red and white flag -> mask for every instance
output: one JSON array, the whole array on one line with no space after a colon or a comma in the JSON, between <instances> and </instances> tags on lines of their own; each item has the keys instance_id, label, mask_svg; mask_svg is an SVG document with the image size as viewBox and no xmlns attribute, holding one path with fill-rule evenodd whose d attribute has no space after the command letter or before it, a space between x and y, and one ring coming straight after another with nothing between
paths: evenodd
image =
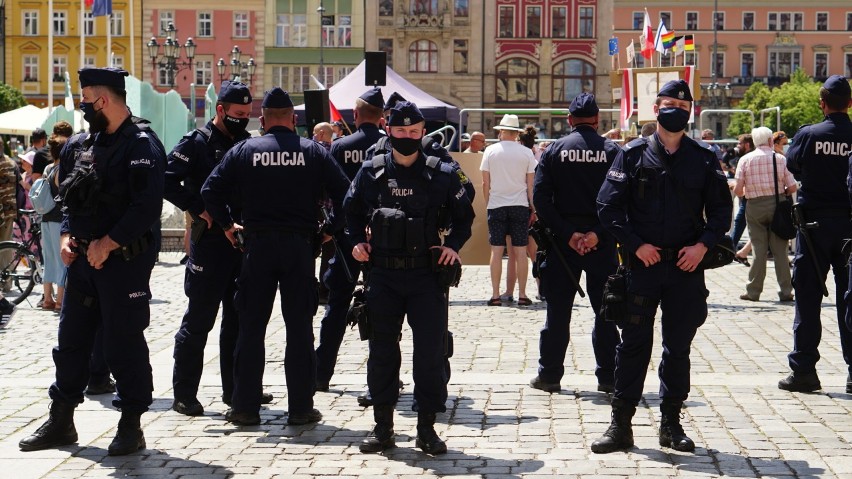
<instances>
[{"instance_id":1,"label":"red and white flag","mask_svg":"<svg viewBox=\"0 0 852 479\"><path fill-rule=\"evenodd\" d=\"M634 92L634 86L632 70L630 67L622 70L623 73L622 86L620 120L622 130L628 131L630 126L630 119L634 111L634 104L633 100Z\"/></svg>"},{"instance_id":2,"label":"red and white flag","mask_svg":"<svg viewBox=\"0 0 852 479\"><path fill-rule=\"evenodd\" d=\"M650 16L646 8L645 13L643 30L644 40L641 52L643 57L650 60L655 50L655 37L651 22Z\"/></svg>"}]
</instances>

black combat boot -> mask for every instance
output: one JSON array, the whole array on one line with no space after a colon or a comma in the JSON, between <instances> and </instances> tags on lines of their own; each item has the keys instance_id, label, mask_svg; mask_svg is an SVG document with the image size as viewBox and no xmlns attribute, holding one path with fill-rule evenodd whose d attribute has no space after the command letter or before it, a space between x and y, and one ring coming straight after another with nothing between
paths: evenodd
<instances>
[{"instance_id":1,"label":"black combat boot","mask_svg":"<svg viewBox=\"0 0 852 479\"><path fill-rule=\"evenodd\" d=\"M664 402L659 406L662 414L659 433L659 444L665 447L669 447L678 451L691 452L695 450L695 444L685 433L680 423L680 414L683 403L674 403Z\"/></svg>"},{"instance_id":2,"label":"black combat boot","mask_svg":"<svg viewBox=\"0 0 852 479\"><path fill-rule=\"evenodd\" d=\"M428 454L435 455L447 453L447 448L446 444L437 434L434 428L436 417L435 413L418 412L417 435L416 442L416 446Z\"/></svg>"},{"instance_id":3,"label":"black combat boot","mask_svg":"<svg viewBox=\"0 0 852 479\"><path fill-rule=\"evenodd\" d=\"M394 405L374 405L374 419L376 424L370 436L363 440L359 448L362 453L378 453L386 449L395 447L393 424Z\"/></svg>"},{"instance_id":4,"label":"black combat boot","mask_svg":"<svg viewBox=\"0 0 852 479\"><path fill-rule=\"evenodd\" d=\"M140 418L142 413L136 412L122 411L121 417L117 429L117 433L115 437L108 447L108 454L111 456L117 456L130 454L142 449L146 448L146 444L143 432L140 425Z\"/></svg>"},{"instance_id":5,"label":"black combat boot","mask_svg":"<svg viewBox=\"0 0 852 479\"><path fill-rule=\"evenodd\" d=\"M590 449L595 453L607 453L630 448L634 446L634 441L631 421L637 407L626 404L623 400L613 398L612 403L611 424L602 437L593 442Z\"/></svg>"},{"instance_id":6,"label":"black combat boot","mask_svg":"<svg viewBox=\"0 0 852 479\"><path fill-rule=\"evenodd\" d=\"M49 416L46 422L36 430L34 434L20 441L19 446L22 451L35 451L59 446L72 444L77 442L78 437L73 420L74 412L76 405L54 401L50 406Z\"/></svg>"}]
</instances>

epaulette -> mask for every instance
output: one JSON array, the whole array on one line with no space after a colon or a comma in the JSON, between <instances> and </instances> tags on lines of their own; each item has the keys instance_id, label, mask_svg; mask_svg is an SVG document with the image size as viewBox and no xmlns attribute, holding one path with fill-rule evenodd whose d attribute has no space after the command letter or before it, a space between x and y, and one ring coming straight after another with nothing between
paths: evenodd
<instances>
[{"instance_id":1,"label":"epaulette","mask_svg":"<svg viewBox=\"0 0 852 479\"><path fill-rule=\"evenodd\" d=\"M637 138L624 145L624 150L625 152L638 147L643 146L648 146L649 142L648 138Z\"/></svg>"}]
</instances>

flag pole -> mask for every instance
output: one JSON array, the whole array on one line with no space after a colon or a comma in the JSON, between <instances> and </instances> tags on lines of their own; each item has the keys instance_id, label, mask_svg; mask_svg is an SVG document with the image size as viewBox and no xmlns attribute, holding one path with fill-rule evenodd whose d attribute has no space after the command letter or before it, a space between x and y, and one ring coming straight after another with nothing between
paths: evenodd
<instances>
[{"instance_id":1,"label":"flag pole","mask_svg":"<svg viewBox=\"0 0 852 479\"><path fill-rule=\"evenodd\" d=\"M107 40L106 49L106 66L112 67L112 39L111 32L112 22L111 24L112 14L107 12L106 19Z\"/></svg>"},{"instance_id":2,"label":"flag pole","mask_svg":"<svg viewBox=\"0 0 852 479\"><path fill-rule=\"evenodd\" d=\"M84 33L85 17L85 0L80 0L80 26L79 30L80 34L80 48L79 65L78 69L82 69L84 67L85 59L85 37Z\"/></svg>"},{"instance_id":3,"label":"flag pole","mask_svg":"<svg viewBox=\"0 0 852 479\"><path fill-rule=\"evenodd\" d=\"M54 59L53 56L54 48L53 41L54 37L53 32L53 25L54 5L53 0L48 0L48 17L49 21L48 36L48 81L48 113L52 112L53 106L53 63Z\"/></svg>"},{"instance_id":4,"label":"flag pole","mask_svg":"<svg viewBox=\"0 0 852 479\"><path fill-rule=\"evenodd\" d=\"M130 65L129 71L131 76L135 76L135 62L136 58L135 53L135 39L134 4L134 0L129 0L129 30L130 52Z\"/></svg>"}]
</instances>

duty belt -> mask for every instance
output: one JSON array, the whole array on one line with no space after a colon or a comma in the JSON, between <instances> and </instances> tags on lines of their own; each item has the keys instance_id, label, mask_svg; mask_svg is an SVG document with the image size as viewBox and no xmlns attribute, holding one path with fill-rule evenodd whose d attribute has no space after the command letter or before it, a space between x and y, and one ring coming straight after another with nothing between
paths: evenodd
<instances>
[{"instance_id":1,"label":"duty belt","mask_svg":"<svg viewBox=\"0 0 852 479\"><path fill-rule=\"evenodd\" d=\"M129 261L145 251L153 242L153 233L150 230L140 237L110 252L110 256L117 256L121 257L127 261ZM93 239L72 237L77 244L77 252L85 256L89 246Z\"/></svg>"},{"instance_id":2,"label":"duty belt","mask_svg":"<svg viewBox=\"0 0 852 479\"><path fill-rule=\"evenodd\" d=\"M423 268L431 266L431 257L426 257L422 256L418 257L374 257L371 258L371 263L373 266L383 268L395 270L401 270Z\"/></svg>"},{"instance_id":3,"label":"duty belt","mask_svg":"<svg viewBox=\"0 0 852 479\"><path fill-rule=\"evenodd\" d=\"M669 248L662 248L657 251L660 256L660 262L676 261L678 259L679 249ZM644 266L644 264L634 253L632 257L636 260L631 263L631 267L633 265Z\"/></svg>"},{"instance_id":4,"label":"duty belt","mask_svg":"<svg viewBox=\"0 0 852 479\"><path fill-rule=\"evenodd\" d=\"M292 228L278 227L262 227L246 227L242 230L246 237L256 237L268 234L288 234L300 236L309 239L313 239L313 234L309 232Z\"/></svg>"}]
</instances>

